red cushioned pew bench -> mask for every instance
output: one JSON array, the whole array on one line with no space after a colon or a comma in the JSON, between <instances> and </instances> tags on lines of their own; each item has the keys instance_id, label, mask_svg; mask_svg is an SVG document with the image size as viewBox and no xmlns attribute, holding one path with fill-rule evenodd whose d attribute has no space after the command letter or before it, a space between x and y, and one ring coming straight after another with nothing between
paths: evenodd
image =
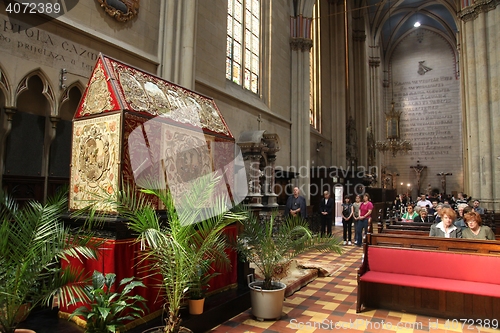
<instances>
[{"instance_id":1,"label":"red cushioned pew bench","mask_svg":"<svg viewBox=\"0 0 500 333\"><path fill-rule=\"evenodd\" d=\"M374 309L379 308L451 319L484 319L500 321L500 255L480 254L422 249L389 247L365 244L365 253L363 263L358 272L358 283L356 312L361 312L367 309Z\"/></svg>"}]
</instances>

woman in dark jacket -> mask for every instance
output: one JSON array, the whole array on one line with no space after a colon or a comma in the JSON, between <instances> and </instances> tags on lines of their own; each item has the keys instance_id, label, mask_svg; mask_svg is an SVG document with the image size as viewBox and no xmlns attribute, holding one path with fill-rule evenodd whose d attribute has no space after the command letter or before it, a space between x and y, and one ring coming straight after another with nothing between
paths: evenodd
<instances>
[{"instance_id":1,"label":"woman in dark jacket","mask_svg":"<svg viewBox=\"0 0 500 333\"><path fill-rule=\"evenodd\" d=\"M448 238L461 238L462 234L461 229L456 227L453 223L456 218L456 214L454 210L450 208L444 208L440 210L441 222L432 225L430 231L429 236L443 237Z\"/></svg>"}]
</instances>

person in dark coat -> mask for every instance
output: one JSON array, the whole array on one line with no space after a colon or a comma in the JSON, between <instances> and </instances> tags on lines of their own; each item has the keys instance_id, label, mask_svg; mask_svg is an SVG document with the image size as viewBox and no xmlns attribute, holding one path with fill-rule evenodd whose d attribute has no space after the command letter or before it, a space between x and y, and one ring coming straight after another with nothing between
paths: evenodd
<instances>
[{"instance_id":1,"label":"person in dark coat","mask_svg":"<svg viewBox=\"0 0 500 333\"><path fill-rule=\"evenodd\" d=\"M320 231L322 235L332 235L332 221L334 202L330 197L329 191L324 191L324 197L321 201L319 206L321 215L320 218Z\"/></svg>"}]
</instances>

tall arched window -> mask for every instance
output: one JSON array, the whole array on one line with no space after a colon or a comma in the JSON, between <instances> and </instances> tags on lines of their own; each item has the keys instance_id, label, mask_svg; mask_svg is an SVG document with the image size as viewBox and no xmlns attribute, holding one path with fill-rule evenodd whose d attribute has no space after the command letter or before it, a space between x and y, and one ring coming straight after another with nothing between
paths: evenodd
<instances>
[{"instance_id":1,"label":"tall arched window","mask_svg":"<svg viewBox=\"0 0 500 333\"><path fill-rule=\"evenodd\" d=\"M260 0L228 0L227 33L226 72L226 78L254 93L259 93L259 83L260 63L259 59L260 51Z\"/></svg>"},{"instance_id":2,"label":"tall arched window","mask_svg":"<svg viewBox=\"0 0 500 333\"><path fill-rule=\"evenodd\" d=\"M311 38L313 41L313 45L310 51L310 98L309 113L310 125L318 131L321 132L321 110L320 106L321 94L321 82L320 78L321 74L320 63L321 59L320 58L321 54L320 49L320 34L319 9L319 2L313 6L313 17L311 31Z\"/></svg>"}]
</instances>

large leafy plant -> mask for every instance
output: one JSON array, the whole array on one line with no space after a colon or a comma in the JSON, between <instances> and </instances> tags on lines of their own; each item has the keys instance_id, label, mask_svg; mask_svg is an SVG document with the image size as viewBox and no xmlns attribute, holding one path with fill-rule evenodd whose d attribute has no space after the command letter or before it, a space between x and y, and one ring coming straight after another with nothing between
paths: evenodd
<instances>
[{"instance_id":1,"label":"large leafy plant","mask_svg":"<svg viewBox=\"0 0 500 333\"><path fill-rule=\"evenodd\" d=\"M116 287L116 274L112 273L104 274L95 270L92 277L92 284L85 286L84 291L85 299L81 300L75 300L75 303L88 303L88 306L85 305L78 308L72 313L69 319L75 316L81 316L85 318L86 322L86 333L113 333L123 328L125 322L134 319L141 318L146 307L144 297L132 293L136 287L146 287L143 283L137 280L133 277L122 279Z\"/></svg>"},{"instance_id":2,"label":"large leafy plant","mask_svg":"<svg viewBox=\"0 0 500 333\"><path fill-rule=\"evenodd\" d=\"M183 300L186 296L193 278L200 270L208 272L212 262L218 267L227 267L231 264L226 253L227 243L223 232L224 228L234 222L245 218L245 213L235 213L227 209L227 198L216 194L216 186L220 178L211 175L207 175L192 182L182 198L176 202L168 189L159 189L153 184L146 189L141 190L141 196L133 189L125 189L120 193L116 206L123 217L127 219L129 228L138 235L137 239L143 250L143 261L151 263L147 270L160 273L162 277L160 287L166 301L166 317L163 332L179 332L181 321L179 313ZM151 202L158 199L164 204L166 218L162 219Z\"/></svg>"},{"instance_id":3,"label":"large leafy plant","mask_svg":"<svg viewBox=\"0 0 500 333\"><path fill-rule=\"evenodd\" d=\"M243 258L247 261L254 264L261 273L263 277L262 289L271 290L273 281L278 279L289 266L291 261L300 254L310 250L314 250L324 252L333 251L341 254L340 241L334 237L328 236L314 235L308 226L307 221L297 217L291 218L287 218L280 224L276 223L277 212L273 212L269 220L262 221L254 214L248 214L248 219L243 222L243 229L238 238L237 247Z\"/></svg>"},{"instance_id":4,"label":"large leafy plant","mask_svg":"<svg viewBox=\"0 0 500 333\"><path fill-rule=\"evenodd\" d=\"M83 270L76 269L69 266L63 268L61 262L73 257L95 258L98 244L94 243L90 236L78 236L65 227L60 218L61 214L67 210L67 193L61 192L44 204L33 201L26 203L22 207L12 198L0 192L0 333L13 333L18 323L20 311L26 311L26 315L35 307L41 304L48 305L57 293L60 304L68 304L71 299L82 296L82 288L85 283Z\"/></svg>"}]
</instances>

